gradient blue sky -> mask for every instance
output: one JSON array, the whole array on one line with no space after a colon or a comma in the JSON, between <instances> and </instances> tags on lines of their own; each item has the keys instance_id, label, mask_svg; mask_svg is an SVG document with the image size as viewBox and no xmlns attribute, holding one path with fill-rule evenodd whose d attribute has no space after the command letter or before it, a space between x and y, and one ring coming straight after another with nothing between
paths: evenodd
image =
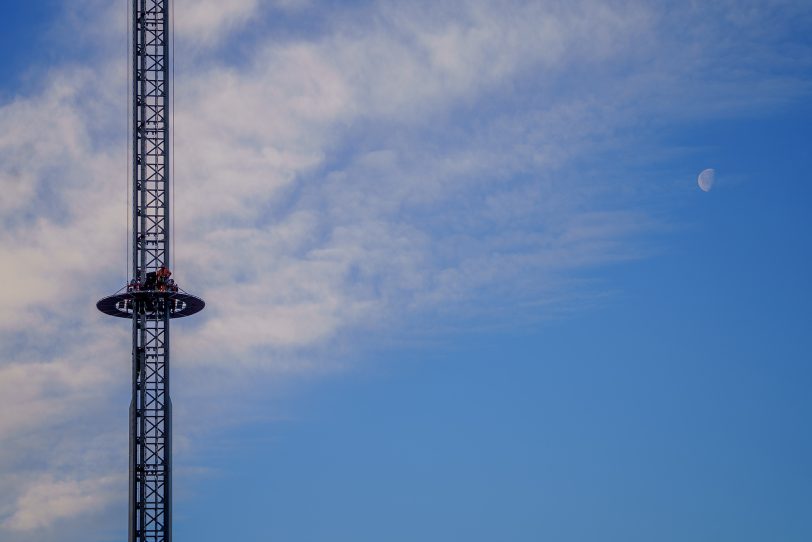
<instances>
[{"instance_id":1,"label":"gradient blue sky","mask_svg":"<svg viewBox=\"0 0 812 542\"><path fill-rule=\"evenodd\" d=\"M804 541L812 540L811 321L811 269L812 6L789 0L682 2L332 2L237 0L230 2L178 0L176 78L177 278L210 303L201 317L174 325L175 539L310 542L515 541L519 542ZM0 541L125 541L128 329L95 313L94 302L125 281L126 87L126 3L95 0L53 1L4 5L0 41L6 59L0 93L0 295ZM703 168L716 168L716 185L707 194L696 186Z\"/></svg>"}]
</instances>

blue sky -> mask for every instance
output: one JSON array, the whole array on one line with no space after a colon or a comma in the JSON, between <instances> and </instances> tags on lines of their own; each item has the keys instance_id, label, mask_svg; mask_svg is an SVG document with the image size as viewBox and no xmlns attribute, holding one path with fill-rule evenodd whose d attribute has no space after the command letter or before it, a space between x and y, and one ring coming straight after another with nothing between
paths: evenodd
<instances>
[{"instance_id":1,"label":"blue sky","mask_svg":"<svg viewBox=\"0 0 812 542\"><path fill-rule=\"evenodd\" d=\"M413 2L177 1L175 274L182 286L208 300L204 314L173 326L175 430L175 535L177 540L486 541L806 541L812 536L812 434L809 430L810 195L810 6L789 0L687 2ZM8 6L0 38L9 58L0 81L0 275L8 286L0 294L0 539L11 541L125 540L128 338L127 328L94 312L95 299L118 289L125 276L126 90L124 3L85 0ZM697 174L714 167L717 181L710 193L697 188Z\"/></svg>"}]
</instances>

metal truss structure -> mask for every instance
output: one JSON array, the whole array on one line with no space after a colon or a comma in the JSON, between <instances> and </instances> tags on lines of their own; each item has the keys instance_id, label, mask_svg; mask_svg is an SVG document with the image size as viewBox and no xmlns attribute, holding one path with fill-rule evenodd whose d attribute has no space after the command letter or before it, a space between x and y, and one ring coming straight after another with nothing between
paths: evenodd
<instances>
[{"instance_id":1,"label":"metal truss structure","mask_svg":"<svg viewBox=\"0 0 812 542\"><path fill-rule=\"evenodd\" d=\"M132 266L133 280L117 293L99 301L96 306L105 314L132 319L132 398L130 406L129 479L129 542L172 542L172 405L170 397L170 319L187 316L201 310L204 305L202 300L181 290L165 275L170 263L169 143L170 95L169 56L169 0L132 0L132 75L133 91L132 114Z\"/></svg>"}]
</instances>

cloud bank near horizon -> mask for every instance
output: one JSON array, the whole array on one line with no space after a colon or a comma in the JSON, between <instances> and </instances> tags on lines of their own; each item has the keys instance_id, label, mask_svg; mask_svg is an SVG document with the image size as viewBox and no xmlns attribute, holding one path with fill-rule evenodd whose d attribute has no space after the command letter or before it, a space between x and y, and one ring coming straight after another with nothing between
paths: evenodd
<instances>
[{"instance_id":1,"label":"cloud bank near horizon","mask_svg":"<svg viewBox=\"0 0 812 542\"><path fill-rule=\"evenodd\" d=\"M320 350L358 332L393 333L394 324L433 314L439 323L476 318L487 311L555 310L597 293L579 280L601 266L646 255L645 239L659 224L645 204L646 194L670 191L668 179L625 177L622 162L657 144L645 141L657 127L785 104L809 92L805 68L784 59L781 29L791 21L809 20L809 10L792 1L754 2L749 9L732 9L729 1L664 10L646 2L558 2L372 3L347 14L327 13L317 2L177 2L179 63L176 84L177 277L183 287L207 299L206 313L176 336L176 371L195 366L239 387L245 373L323 372L344 361L325 358ZM123 55L44 68L39 88L0 104L0 258L2 283L16 286L0 291L0 441L12 444L0 451L0 533L9 541L70 539L77 526L92 516L104 530L126 452L117 415L127 388L127 330L95 313L93 302L123 283L126 161ZM315 19L318 29L269 35L261 28L283 15L292 30ZM180 411L178 440L193 448L198 427ZM99 23L125 32L123 17L106 10ZM208 384L193 379L188 402L203 394ZM98 34L100 48L114 37Z\"/></svg>"}]
</instances>

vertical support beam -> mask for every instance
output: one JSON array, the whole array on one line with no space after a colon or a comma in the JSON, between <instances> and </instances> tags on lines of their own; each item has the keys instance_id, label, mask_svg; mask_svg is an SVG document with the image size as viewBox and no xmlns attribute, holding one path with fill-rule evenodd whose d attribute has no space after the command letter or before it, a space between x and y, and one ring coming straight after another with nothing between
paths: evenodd
<instances>
[{"instance_id":1,"label":"vertical support beam","mask_svg":"<svg viewBox=\"0 0 812 542\"><path fill-rule=\"evenodd\" d=\"M133 100L132 104L133 200L132 216L133 276L143 283L147 274L170 264L169 199L169 84L169 0L131 0L133 19L133 53L132 60ZM137 300L133 311L132 396L130 411L129 542L171 542L171 403L169 395L169 315L162 297Z\"/></svg>"}]
</instances>

